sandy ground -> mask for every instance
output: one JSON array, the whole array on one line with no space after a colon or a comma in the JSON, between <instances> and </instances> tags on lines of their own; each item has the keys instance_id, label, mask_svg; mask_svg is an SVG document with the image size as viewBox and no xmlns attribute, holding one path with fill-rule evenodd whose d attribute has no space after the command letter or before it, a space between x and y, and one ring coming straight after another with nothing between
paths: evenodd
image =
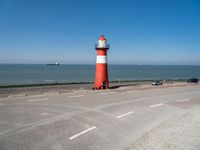
<instances>
[{"instance_id":1,"label":"sandy ground","mask_svg":"<svg viewBox=\"0 0 200 150\"><path fill-rule=\"evenodd\" d=\"M132 145L128 150L199 150L200 148L200 111L199 107L197 107L180 116L177 116L165 122L154 128L135 141Z\"/></svg>"}]
</instances>

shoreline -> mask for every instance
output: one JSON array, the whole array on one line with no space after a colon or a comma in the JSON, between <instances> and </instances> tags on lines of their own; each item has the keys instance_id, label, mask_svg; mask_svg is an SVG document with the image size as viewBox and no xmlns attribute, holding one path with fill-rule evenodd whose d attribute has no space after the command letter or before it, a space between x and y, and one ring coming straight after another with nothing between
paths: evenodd
<instances>
[{"instance_id":1,"label":"shoreline","mask_svg":"<svg viewBox=\"0 0 200 150\"><path fill-rule=\"evenodd\" d=\"M95 83L93 81L89 81L77 82L60 82L56 81L53 83L34 83L30 84L26 83L18 84L14 84L0 85L0 89L3 88L11 88L30 87L45 86L49 86L66 85L78 85L91 84ZM177 81L175 82L183 81L181 82L185 81L185 82L189 79L146 79L142 80L117 80L109 81L109 83L122 83L139 82L151 82L155 80L158 80L166 82L173 82Z\"/></svg>"},{"instance_id":2,"label":"shoreline","mask_svg":"<svg viewBox=\"0 0 200 150\"><path fill-rule=\"evenodd\" d=\"M4 87L0 87L0 98L3 97L23 96L29 96L53 93L59 94L72 93L82 91L88 92L95 91L105 91L112 90L120 92L130 90L143 90L147 89L160 88L175 87L180 86L195 85L197 84L191 84L186 82L186 80L162 80L163 84L163 85L156 86L152 86L151 84L152 80L145 80L141 81L141 80L138 81L134 80L136 81L118 81L112 82L114 81L109 82L110 84L109 89L103 90L93 90L93 83L87 83L83 82L85 83L57 84L49 84L29 85L12 86Z\"/></svg>"}]
</instances>

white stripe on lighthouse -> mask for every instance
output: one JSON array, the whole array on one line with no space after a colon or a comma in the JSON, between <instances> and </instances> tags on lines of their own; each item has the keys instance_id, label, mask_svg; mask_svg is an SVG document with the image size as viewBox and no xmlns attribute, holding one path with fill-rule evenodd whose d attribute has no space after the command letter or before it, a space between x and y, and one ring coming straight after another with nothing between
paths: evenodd
<instances>
[{"instance_id":1,"label":"white stripe on lighthouse","mask_svg":"<svg viewBox=\"0 0 200 150\"><path fill-rule=\"evenodd\" d=\"M107 59L106 56L101 56L97 55L96 63L107 63Z\"/></svg>"}]
</instances>

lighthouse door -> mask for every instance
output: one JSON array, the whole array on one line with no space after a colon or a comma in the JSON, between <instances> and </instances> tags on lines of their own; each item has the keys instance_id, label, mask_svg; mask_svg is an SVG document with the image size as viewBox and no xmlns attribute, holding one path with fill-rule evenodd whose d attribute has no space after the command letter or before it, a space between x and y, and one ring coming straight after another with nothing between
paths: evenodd
<instances>
[{"instance_id":1,"label":"lighthouse door","mask_svg":"<svg viewBox=\"0 0 200 150\"><path fill-rule=\"evenodd\" d=\"M106 81L104 81L103 84L103 89L106 89Z\"/></svg>"}]
</instances>

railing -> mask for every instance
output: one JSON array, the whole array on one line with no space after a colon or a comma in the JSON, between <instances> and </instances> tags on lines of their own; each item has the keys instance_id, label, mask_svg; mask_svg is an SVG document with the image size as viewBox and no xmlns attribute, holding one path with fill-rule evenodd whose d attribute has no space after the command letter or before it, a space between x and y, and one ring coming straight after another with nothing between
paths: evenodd
<instances>
[{"instance_id":1,"label":"railing","mask_svg":"<svg viewBox=\"0 0 200 150\"><path fill-rule=\"evenodd\" d=\"M104 46L99 46L99 44L95 44L95 48L97 49L100 48L104 48L109 49L111 47L109 46L111 45L107 44Z\"/></svg>"}]
</instances>

